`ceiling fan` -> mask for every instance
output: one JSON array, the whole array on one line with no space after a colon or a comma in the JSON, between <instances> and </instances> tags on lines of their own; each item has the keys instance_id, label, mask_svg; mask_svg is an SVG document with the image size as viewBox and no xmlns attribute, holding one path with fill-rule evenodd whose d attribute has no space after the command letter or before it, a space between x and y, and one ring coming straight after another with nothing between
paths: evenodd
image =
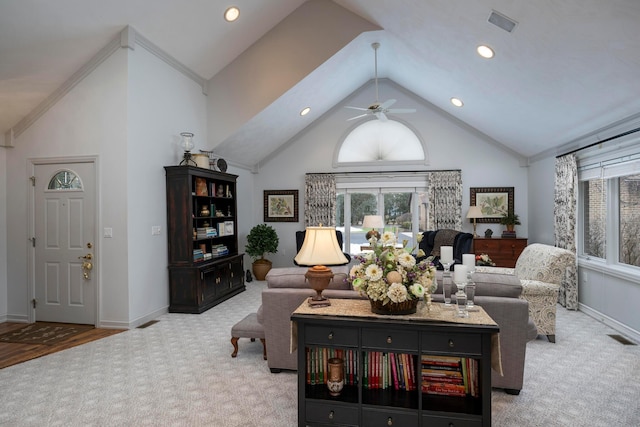
<instances>
[{"instance_id":1,"label":"ceiling fan","mask_svg":"<svg viewBox=\"0 0 640 427\"><path fill-rule=\"evenodd\" d=\"M348 121L372 115L375 115L379 120L384 121L388 119L386 115L388 113L394 114L407 113L412 113L416 112L416 109L409 108L399 109L397 108L393 109L389 108L396 102L396 99L389 99L381 103L378 100L378 84L377 61L377 50L381 44L377 42L375 42L371 45L374 50L375 68L375 83L376 101L366 108L359 107L347 106L345 108L353 109L362 111L366 111L363 114L347 119Z\"/></svg>"}]
</instances>

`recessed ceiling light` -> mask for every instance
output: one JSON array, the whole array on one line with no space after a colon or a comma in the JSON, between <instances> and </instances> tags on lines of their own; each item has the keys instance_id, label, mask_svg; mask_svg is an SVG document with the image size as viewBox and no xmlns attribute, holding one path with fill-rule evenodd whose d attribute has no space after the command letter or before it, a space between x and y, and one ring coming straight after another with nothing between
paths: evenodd
<instances>
[{"instance_id":1,"label":"recessed ceiling light","mask_svg":"<svg viewBox=\"0 0 640 427\"><path fill-rule=\"evenodd\" d=\"M453 105L457 107L461 107L464 105L462 101L458 98L454 97L453 96L450 100Z\"/></svg>"},{"instance_id":2,"label":"recessed ceiling light","mask_svg":"<svg viewBox=\"0 0 640 427\"><path fill-rule=\"evenodd\" d=\"M484 58L489 59L493 58L495 54L493 50L489 47L485 45L479 45L477 48L477 53Z\"/></svg>"},{"instance_id":3,"label":"recessed ceiling light","mask_svg":"<svg viewBox=\"0 0 640 427\"><path fill-rule=\"evenodd\" d=\"M306 107L300 111L300 115L303 116L307 115L310 111L311 110L310 107Z\"/></svg>"},{"instance_id":4,"label":"recessed ceiling light","mask_svg":"<svg viewBox=\"0 0 640 427\"><path fill-rule=\"evenodd\" d=\"M229 22L232 22L238 19L240 12L238 8L234 6L232 6L227 9L226 10L224 14L224 19Z\"/></svg>"}]
</instances>

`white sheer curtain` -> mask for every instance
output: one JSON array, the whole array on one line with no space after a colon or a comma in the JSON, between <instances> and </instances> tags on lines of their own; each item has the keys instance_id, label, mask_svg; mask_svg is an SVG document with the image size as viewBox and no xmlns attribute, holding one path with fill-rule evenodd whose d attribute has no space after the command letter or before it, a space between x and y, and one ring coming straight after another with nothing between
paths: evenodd
<instances>
[{"instance_id":1,"label":"white sheer curtain","mask_svg":"<svg viewBox=\"0 0 640 427\"><path fill-rule=\"evenodd\" d=\"M565 278L559 292L558 302L568 309L578 310L577 262L576 236L577 215L578 183L577 162L575 154L570 154L556 158L556 168L554 200L554 228L555 246L568 250L576 254L574 265L568 267Z\"/></svg>"}]
</instances>

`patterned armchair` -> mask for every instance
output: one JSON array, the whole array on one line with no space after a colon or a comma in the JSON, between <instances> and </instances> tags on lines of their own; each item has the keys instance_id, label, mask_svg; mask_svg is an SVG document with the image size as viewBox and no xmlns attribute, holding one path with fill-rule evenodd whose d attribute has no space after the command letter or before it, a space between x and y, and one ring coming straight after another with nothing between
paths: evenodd
<instances>
[{"instance_id":1,"label":"patterned armchair","mask_svg":"<svg viewBox=\"0 0 640 427\"><path fill-rule=\"evenodd\" d=\"M571 274L575 274L576 264L575 254L568 250L538 243L534 243L527 246L518 258L515 268L485 267L476 267L476 271L498 274L512 274L519 278L523 288L521 297L529 302L529 314L536 326L538 334L547 336L550 342L555 342L556 318L556 308L559 290L564 285Z\"/></svg>"}]
</instances>

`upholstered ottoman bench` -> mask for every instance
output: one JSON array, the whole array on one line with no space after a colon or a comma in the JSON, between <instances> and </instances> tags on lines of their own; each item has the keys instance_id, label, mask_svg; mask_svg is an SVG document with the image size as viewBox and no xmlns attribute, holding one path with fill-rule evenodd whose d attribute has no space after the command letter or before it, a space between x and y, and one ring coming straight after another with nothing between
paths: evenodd
<instances>
[{"instance_id":1,"label":"upholstered ottoman bench","mask_svg":"<svg viewBox=\"0 0 640 427\"><path fill-rule=\"evenodd\" d=\"M267 355L265 337L263 325L258 322L257 313L249 314L239 322L234 325L231 330L231 342L234 348L234 350L231 356L236 358L238 351L238 342L239 338L250 338L253 342L257 337L261 340L263 347L263 356L264 360L267 360Z\"/></svg>"}]
</instances>

